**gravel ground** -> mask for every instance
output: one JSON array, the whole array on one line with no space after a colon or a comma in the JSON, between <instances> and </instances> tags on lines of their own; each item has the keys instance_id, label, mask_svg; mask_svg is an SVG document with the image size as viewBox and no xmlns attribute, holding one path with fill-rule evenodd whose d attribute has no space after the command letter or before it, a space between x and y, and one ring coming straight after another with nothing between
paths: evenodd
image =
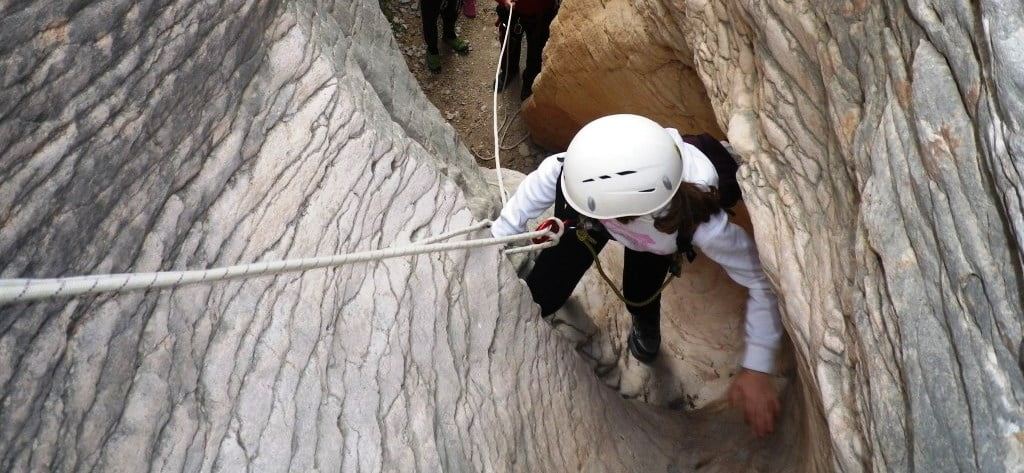
<instances>
[{"instance_id":1,"label":"gravel ground","mask_svg":"<svg viewBox=\"0 0 1024 473\"><path fill-rule=\"evenodd\" d=\"M443 65L442 71L434 75L425 66L426 48L422 34L419 4L413 0L381 0L382 9L391 22L393 30L409 68L419 81L429 99L458 132L467 146L476 156L481 166L494 167L494 140L492 111L493 97L492 86L498 59L500 44L497 39L495 3L489 0L477 0L477 17L470 19L461 14L457 22L457 32L472 45L468 55L458 55L442 43L440 49ZM530 141L526 127L519 114L521 81L515 80L513 84L498 95L498 126L502 145L501 166L528 174L540 161L551 153L536 146Z\"/></svg>"}]
</instances>

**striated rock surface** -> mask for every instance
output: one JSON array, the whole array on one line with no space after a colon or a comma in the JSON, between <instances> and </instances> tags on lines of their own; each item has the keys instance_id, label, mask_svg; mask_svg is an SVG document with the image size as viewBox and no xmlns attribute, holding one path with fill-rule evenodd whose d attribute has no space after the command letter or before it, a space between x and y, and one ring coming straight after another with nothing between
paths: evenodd
<instances>
[{"instance_id":1,"label":"striated rock surface","mask_svg":"<svg viewBox=\"0 0 1024 473\"><path fill-rule=\"evenodd\" d=\"M542 320L511 266L494 248L389 260L310 272L152 291L0 306L0 471L720 471L793 470L801 460L777 447L801 430L794 426L769 441L754 441L734 412L684 412L624 399L595 376L588 364ZM494 212L497 202L467 151L422 95L399 55L376 0L169 2L113 0L100 2L0 1L0 278L49 277L85 274L189 269L350 252L398 245L467 225Z\"/></svg>"},{"instance_id":2,"label":"striated rock surface","mask_svg":"<svg viewBox=\"0 0 1024 473\"><path fill-rule=\"evenodd\" d=\"M796 369L786 369L786 417L770 439L751 440L738 416L718 403L739 349L739 292L711 265L691 267L666 300L666 356L649 370L623 356L624 313L593 274L551 327L543 321L508 261L495 248L405 258L274 277L0 307L0 471L847 471L1024 471L1024 379L1021 372L1024 214L1021 196L1024 7L1011 0L879 2L681 1L567 0L556 24L544 71L526 111L538 141L560 148L580 124L607 112L643 113L685 131L724 132L742 156L746 205L766 266L779 289ZM468 152L423 96L400 58L377 2L324 0L192 2L108 1L0 3L0 279L194 268L341 253L400 245L493 215L498 202Z\"/></svg>"},{"instance_id":3,"label":"striated rock surface","mask_svg":"<svg viewBox=\"0 0 1024 473\"><path fill-rule=\"evenodd\" d=\"M673 87L655 74L617 73L636 61L638 43L656 50L675 69L691 67L698 74L717 122L743 157L742 184L764 262L781 293L785 322L795 349L808 447L803 468L813 471L1024 471L1024 378L1022 368L1024 202L1021 198L1024 152L1022 93L1024 89L1024 6L1014 0L875 2L750 1L613 1L569 0L557 20L527 116L536 135L562 145L578 124L592 116L624 111L619 98L607 100L605 77L615 77L615 88L637 95L637 113L665 104L650 115L687 130L692 117L706 112L699 104L679 114L675 109L696 90L682 79ZM585 104L561 99L567 93L591 98ZM659 90L668 97L656 99L649 89Z\"/></svg>"}]
</instances>

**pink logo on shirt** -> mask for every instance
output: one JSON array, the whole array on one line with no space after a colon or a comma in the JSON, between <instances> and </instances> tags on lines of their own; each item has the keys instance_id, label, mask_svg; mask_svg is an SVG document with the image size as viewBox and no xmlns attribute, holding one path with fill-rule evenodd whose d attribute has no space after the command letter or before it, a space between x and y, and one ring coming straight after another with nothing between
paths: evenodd
<instances>
[{"instance_id":1,"label":"pink logo on shirt","mask_svg":"<svg viewBox=\"0 0 1024 473\"><path fill-rule=\"evenodd\" d=\"M624 238L628 240L628 246L637 251L648 251L656 244L655 240L646 234L629 230L625 225L615 219L608 219L606 220L600 220L603 226L610 231L614 232L616 239ZM625 244L626 242L620 242Z\"/></svg>"}]
</instances>

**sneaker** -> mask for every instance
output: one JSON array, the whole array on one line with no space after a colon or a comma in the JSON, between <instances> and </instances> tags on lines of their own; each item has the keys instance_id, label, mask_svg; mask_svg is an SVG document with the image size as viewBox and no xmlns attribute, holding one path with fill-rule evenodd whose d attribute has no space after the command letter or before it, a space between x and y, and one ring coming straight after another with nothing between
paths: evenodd
<instances>
[{"instance_id":1,"label":"sneaker","mask_svg":"<svg viewBox=\"0 0 1024 473\"><path fill-rule=\"evenodd\" d=\"M441 71L442 67L441 59L439 54L428 54L426 57L426 64L429 70L434 73L438 73Z\"/></svg>"},{"instance_id":2,"label":"sneaker","mask_svg":"<svg viewBox=\"0 0 1024 473\"><path fill-rule=\"evenodd\" d=\"M634 324L628 338L628 345L631 355L638 361L645 364L650 364L658 355L661 339L659 330L642 331Z\"/></svg>"},{"instance_id":3,"label":"sneaker","mask_svg":"<svg viewBox=\"0 0 1024 473\"><path fill-rule=\"evenodd\" d=\"M465 0L463 6L463 11L464 15L468 18L476 18L476 0Z\"/></svg>"},{"instance_id":4,"label":"sneaker","mask_svg":"<svg viewBox=\"0 0 1024 473\"><path fill-rule=\"evenodd\" d=\"M497 85L497 92L503 91L512 81L512 79L518 76L518 70L512 70L512 74L507 74L506 71L501 71L498 76ZM494 90L495 83L492 82L492 86L491 90Z\"/></svg>"},{"instance_id":5,"label":"sneaker","mask_svg":"<svg viewBox=\"0 0 1024 473\"><path fill-rule=\"evenodd\" d=\"M454 51L460 54L468 54L470 46L469 43L462 39L457 37L453 38L447 38L443 40Z\"/></svg>"}]
</instances>

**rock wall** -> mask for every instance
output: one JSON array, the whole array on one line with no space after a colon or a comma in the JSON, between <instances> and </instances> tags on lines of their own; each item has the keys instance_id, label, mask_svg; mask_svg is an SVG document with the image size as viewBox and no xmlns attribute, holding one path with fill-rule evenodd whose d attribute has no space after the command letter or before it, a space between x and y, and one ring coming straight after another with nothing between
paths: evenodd
<instances>
[{"instance_id":1,"label":"rock wall","mask_svg":"<svg viewBox=\"0 0 1024 473\"><path fill-rule=\"evenodd\" d=\"M0 471L692 471L792 471L799 458L779 452L779 440L753 441L734 413L687 413L623 399L599 380L566 342L537 317L537 310L506 260L493 248L346 266L334 269L153 291L0 306ZM469 154L419 90L398 53L387 23L373 0L83 1L0 2L0 279L198 268L349 252L397 245L466 225L495 211L496 203Z\"/></svg>"},{"instance_id":2,"label":"rock wall","mask_svg":"<svg viewBox=\"0 0 1024 473\"><path fill-rule=\"evenodd\" d=\"M1022 277L1024 136L1021 131L1024 78L1024 7L1017 1L914 0L909 2L712 1L620 1L566 0L563 12L556 22L527 118L540 137L549 122L559 131L588 117L623 111L620 98L604 100L609 64L628 66L636 61L636 44L651 45L675 70L693 65L719 125L743 157L742 183L764 263L782 295L784 320L795 347L806 426L815 468L843 471L1024 471L1024 378L1022 374ZM702 107L676 113L677 104L697 92L686 79L668 85L657 75L618 75L616 88L633 92L643 108L652 108L652 87L671 95L651 114L685 130ZM584 105L561 100L568 76L583 78L570 84L574 94L593 98ZM596 18L632 18L622 33Z\"/></svg>"},{"instance_id":3,"label":"rock wall","mask_svg":"<svg viewBox=\"0 0 1024 473\"><path fill-rule=\"evenodd\" d=\"M658 29L678 30L678 26L671 21L676 6L654 1L627 2L623 1L564 0L552 25L551 36L545 47L543 70L534 89L534 98L524 103L523 114L533 141L552 150L563 151L577 130L592 119L612 113L632 113L647 116L661 123L669 123L685 132L707 132L724 139L724 134L720 129L703 83L693 64L693 53L687 43ZM656 23L655 18L669 18Z\"/></svg>"},{"instance_id":4,"label":"rock wall","mask_svg":"<svg viewBox=\"0 0 1024 473\"><path fill-rule=\"evenodd\" d=\"M1021 195L1024 7L1009 0L819 3L740 0L670 2L566 0L527 117L551 133L537 138L555 148L593 115L617 112L644 113L685 130L723 130L743 156L742 182L763 259L780 292L796 365L779 434L751 440L734 412L717 409L723 378L700 369L727 362L733 347L716 347L707 362L675 349L693 341L684 330L667 335L669 362L644 373L624 364L616 314L587 309L589 320L612 324L603 333L566 323L553 330L541 320L513 269L495 249L399 259L275 277L0 307L0 471L311 471L1024 471L1021 356L1024 218ZM0 278L15 278L194 268L348 252L403 244L493 215L496 199L455 134L427 102L399 56L376 1L187 1L0 2ZM590 43L572 45L570 19L603 18L604 32L580 35ZM613 52L612 61L570 61L556 52L580 50ZM595 280L580 290L583 303L608 297ZM688 327L679 309L665 315L673 328Z\"/></svg>"}]
</instances>

